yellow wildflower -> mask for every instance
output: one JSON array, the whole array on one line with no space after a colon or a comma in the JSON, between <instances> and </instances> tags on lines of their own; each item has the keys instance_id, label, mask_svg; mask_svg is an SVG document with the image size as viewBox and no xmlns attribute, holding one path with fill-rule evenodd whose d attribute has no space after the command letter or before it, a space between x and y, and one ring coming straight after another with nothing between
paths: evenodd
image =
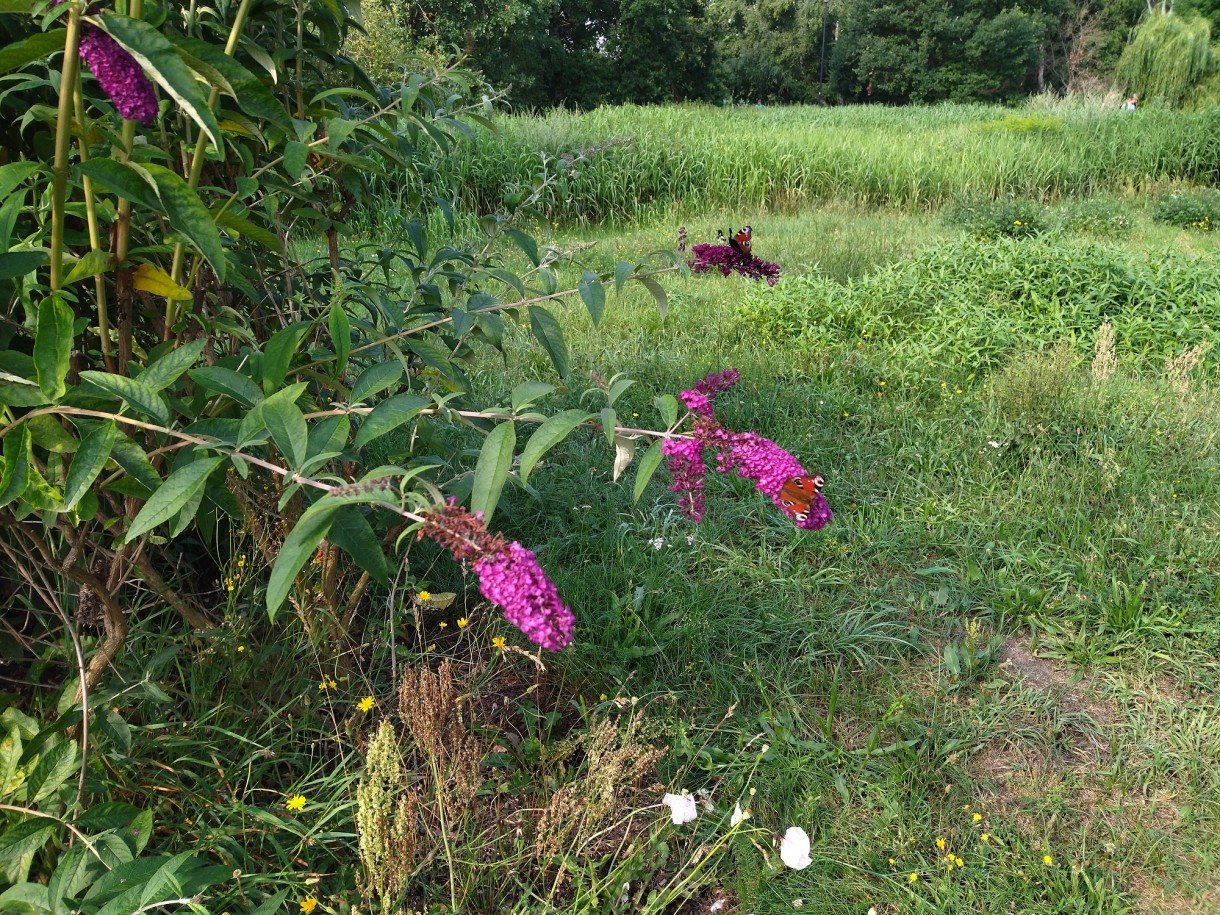
<instances>
[{"instance_id":1,"label":"yellow wildflower","mask_svg":"<svg viewBox=\"0 0 1220 915\"><path fill-rule=\"evenodd\" d=\"M295 794L288 799L286 803L286 807L289 811L298 812L303 810L306 804L306 798L299 794Z\"/></svg>"},{"instance_id":2,"label":"yellow wildflower","mask_svg":"<svg viewBox=\"0 0 1220 915\"><path fill-rule=\"evenodd\" d=\"M444 621L443 622L442 620L439 624L439 628L443 629L448 627L448 623Z\"/></svg>"},{"instance_id":3,"label":"yellow wildflower","mask_svg":"<svg viewBox=\"0 0 1220 915\"><path fill-rule=\"evenodd\" d=\"M469 620L465 617L462 617L457 620L457 624L460 629L466 628L469 624Z\"/></svg>"},{"instance_id":4,"label":"yellow wildflower","mask_svg":"<svg viewBox=\"0 0 1220 915\"><path fill-rule=\"evenodd\" d=\"M982 841L986 843L990 841L990 835L987 833L983 833L980 837Z\"/></svg>"},{"instance_id":5,"label":"yellow wildflower","mask_svg":"<svg viewBox=\"0 0 1220 915\"><path fill-rule=\"evenodd\" d=\"M372 696L366 696L359 701L357 708L362 712L368 713L374 706L374 701Z\"/></svg>"},{"instance_id":6,"label":"yellow wildflower","mask_svg":"<svg viewBox=\"0 0 1220 915\"><path fill-rule=\"evenodd\" d=\"M318 903L317 899L311 896L309 896L300 902L300 909L303 915L311 915Z\"/></svg>"},{"instance_id":7,"label":"yellow wildflower","mask_svg":"<svg viewBox=\"0 0 1220 915\"><path fill-rule=\"evenodd\" d=\"M492 644L494 648L503 650L506 645L506 638L501 636L492 637Z\"/></svg>"},{"instance_id":8,"label":"yellow wildflower","mask_svg":"<svg viewBox=\"0 0 1220 915\"><path fill-rule=\"evenodd\" d=\"M431 594L426 590L420 590L417 595L418 600L426 602L431 599Z\"/></svg>"},{"instance_id":9,"label":"yellow wildflower","mask_svg":"<svg viewBox=\"0 0 1220 915\"><path fill-rule=\"evenodd\" d=\"M946 839L938 837L935 843L938 849L944 850L946 846Z\"/></svg>"},{"instance_id":10,"label":"yellow wildflower","mask_svg":"<svg viewBox=\"0 0 1220 915\"><path fill-rule=\"evenodd\" d=\"M918 881L919 877L918 873L913 872L909 875L908 879L910 883L914 883Z\"/></svg>"},{"instance_id":11,"label":"yellow wildflower","mask_svg":"<svg viewBox=\"0 0 1220 915\"><path fill-rule=\"evenodd\" d=\"M982 815L977 812L973 814L973 822L977 823L981 821Z\"/></svg>"},{"instance_id":12,"label":"yellow wildflower","mask_svg":"<svg viewBox=\"0 0 1220 915\"><path fill-rule=\"evenodd\" d=\"M1053 858L1048 854L1043 856L1043 865L1049 866L1053 864Z\"/></svg>"}]
</instances>

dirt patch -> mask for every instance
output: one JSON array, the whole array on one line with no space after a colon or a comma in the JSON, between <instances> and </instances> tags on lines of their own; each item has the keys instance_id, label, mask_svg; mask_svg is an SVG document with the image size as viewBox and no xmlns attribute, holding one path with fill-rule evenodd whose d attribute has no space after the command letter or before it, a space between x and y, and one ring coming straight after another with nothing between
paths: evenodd
<instances>
[{"instance_id":1,"label":"dirt patch","mask_svg":"<svg viewBox=\"0 0 1220 915\"><path fill-rule=\"evenodd\" d=\"M1168 891L1164 887L1137 882L1131 889L1136 900L1137 910L1142 915L1216 915L1220 910L1220 874L1216 874L1212 887L1205 887L1198 891L1185 894Z\"/></svg>"},{"instance_id":2,"label":"dirt patch","mask_svg":"<svg viewBox=\"0 0 1220 915\"><path fill-rule=\"evenodd\" d=\"M1090 693L1079 681L1076 671L1067 664L1037 657L1018 638L1010 637L1002 645L997 655L999 671L1019 680L1028 688L1041 692L1057 692L1059 705L1066 710L1086 713L1099 724L1107 724L1115 720L1117 714L1112 705Z\"/></svg>"}]
</instances>

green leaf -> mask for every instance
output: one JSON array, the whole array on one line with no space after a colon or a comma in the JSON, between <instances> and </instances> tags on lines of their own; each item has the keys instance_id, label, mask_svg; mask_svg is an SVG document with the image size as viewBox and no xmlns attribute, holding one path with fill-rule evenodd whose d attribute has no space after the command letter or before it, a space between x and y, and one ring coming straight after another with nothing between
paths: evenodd
<instances>
[{"instance_id":1,"label":"green leaf","mask_svg":"<svg viewBox=\"0 0 1220 915\"><path fill-rule=\"evenodd\" d=\"M353 385L351 395L349 399L350 403L356 404L397 384L404 372L402 364L397 360L389 360L384 362L376 363L362 372Z\"/></svg>"},{"instance_id":2,"label":"green leaf","mask_svg":"<svg viewBox=\"0 0 1220 915\"><path fill-rule=\"evenodd\" d=\"M29 467L30 433L26 426L22 425L19 430L6 434L3 443L4 465L3 475L0 479L0 507L8 504L23 495L28 484L30 465Z\"/></svg>"},{"instance_id":3,"label":"green leaf","mask_svg":"<svg viewBox=\"0 0 1220 915\"><path fill-rule=\"evenodd\" d=\"M597 274L590 271L584 271L582 279L577 288L580 295L586 306L595 327L599 325L605 309L605 289Z\"/></svg>"},{"instance_id":4,"label":"green leaf","mask_svg":"<svg viewBox=\"0 0 1220 915\"><path fill-rule=\"evenodd\" d=\"M268 582L266 595L268 616L272 620L285 599L297 575L323 538L327 535L333 522L335 514L341 504L324 497L303 514L285 540L276 559Z\"/></svg>"},{"instance_id":5,"label":"green leaf","mask_svg":"<svg viewBox=\"0 0 1220 915\"><path fill-rule=\"evenodd\" d=\"M329 315L328 324L332 345L336 353L335 378L341 378L346 369L351 347L351 335L350 320L341 302L337 301L332 304Z\"/></svg>"},{"instance_id":6,"label":"green leaf","mask_svg":"<svg viewBox=\"0 0 1220 915\"><path fill-rule=\"evenodd\" d=\"M227 265L219 232L212 216L195 191L176 173L165 167L152 163L145 163L144 167L155 181L159 196L172 227L186 236L207 260L220 281L224 281Z\"/></svg>"},{"instance_id":7,"label":"green leaf","mask_svg":"<svg viewBox=\"0 0 1220 915\"><path fill-rule=\"evenodd\" d=\"M299 470L306 459L308 444L308 427L303 414L295 403L297 392L293 386L280 391L268 397L260 406L264 421L275 445L288 460L292 469Z\"/></svg>"},{"instance_id":8,"label":"green leaf","mask_svg":"<svg viewBox=\"0 0 1220 915\"><path fill-rule=\"evenodd\" d=\"M263 400L264 396L257 384L247 376L221 366L210 366L190 370L187 375L204 389L229 396L246 407L253 407Z\"/></svg>"},{"instance_id":9,"label":"green leaf","mask_svg":"<svg viewBox=\"0 0 1220 915\"><path fill-rule=\"evenodd\" d=\"M616 295L621 293L622 287L630 277L634 271L633 265L627 262L619 262L615 264L614 275L615 287Z\"/></svg>"},{"instance_id":10,"label":"green leaf","mask_svg":"<svg viewBox=\"0 0 1220 915\"><path fill-rule=\"evenodd\" d=\"M117 434L117 427L115 421L108 421L99 425L83 438L72 460L64 486L64 511L71 511L88 491L104 467L108 459Z\"/></svg>"},{"instance_id":11,"label":"green leaf","mask_svg":"<svg viewBox=\"0 0 1220 915\"><path fill-rule=\"evenodd\" d=\"M33 356L40 389L49 400L56 401L66 393L65 379L67 375L73 340L73 325L75 316L70 306L58 295L52 295L42 300L38 309L38 325L33 348Z\"/></svg>"},{"instance_id":12,"label":"green leaf","mask_svg":"<svg viewBox=\"0 0 1220 915\"><path fill-rule=\"evenodd\" d=\"M8 73L21 68L27 64L44 58L58 51L63 51L65 44L66 29L58 29L48 32L38 32L22 40L7 44L0 51L0 74Z\"/></svg>"},{"instance_id":13,"label":"green leaf","mask_svg":"<svg viewBox=\"0 0 1220 915\"><path fill-rule=\"evenodd\" d=\"M578 410L566 410L548 418L533 434L523 449L520 460L520 474L522 482L526 481L533 468L546 452L565 438L576 428L584 422L591 418L591 414Z\"/></svg>"},{"instance_id":14,"label":"green leaf","mask_svg":"<svg viewBox=\"0 0 1220 915\"><path fill-rule=\"evenodd\" d=\"M94 724L97 732L107 737L111 743L111 752L117 752L121 756L126 756L130 754L132 739L131 728L124 718L111 708L104 707L97 712Z\"/></svg>"},{"instance_id":15,"label":"green leaf","mask_svg":"<svg viewBox=\"0 0 1220 915\"><path fill-rule=\"evenodd\" d=\"M27 878L33 855L48 841L55 831L55 824L51 821L40 818L31 818L15 824L0 834L0 879L10 884L23 883Z\"/></svg>"},{"instance_id":16,"label":"green leaf","mask_svg":"<svg viewBox=\"0 0 1220 915\"><path fill-rule=\"evenodd\" d=\"M160 198L157 184L148 171L135 163L123 162L109 158L89 159L77 165L78 171L105 189L124 199L134 202L160 213L166 213L165 208Z\"/></svg>"},{"instance_id":17,"label":"green leaf","mask_svg":"<svg viewBox=\"0 0 1220 915\"><path fill-rule=\"evenodd\" d=\"M276 254L280 254L282 250L281 240L274 232L252 221L229 210L223 210L216 208L209 211L218 226L231 234L251 240Z\"/></svg>"},{"instance_id":18,"label":"green leaf","mask_svg":"<svg viewBox=\"0 0 1220 915\"><path fill-rule=\"evenodd\" d=\"M389 580L390 568L380 544L369 521L357 506L345 506L337 512L328 535L330 541L349 554L360 568L367 572L379 583L386 584Z\"/></svg>"},{"instance_id":19,"label":"green leaf","mask_svg":"<svg viewBox=\"0 0 1220 915\"><path fill-rule=\"evenodd\" d=\"M629 378L618 378L612 382L607 393L608 404L613 406L620 396L628 389L635 384L635 381Z\"/></svg>"},{"instance_id":20,"label":"green leaf","mask_svg":"<svg viewBox=\"0 0 1220 915\"><path fill-rule=\"evenodd\" d=\"M513 388L510 399L514 413L521 412L523 408L530 405L539 398L554 391L556 386L543 382L526 382Z\"/></svg>"},{"instance_id":21,"label":"green leaf","mask_svg":"<svg viewBox=\"0 0 1220 915\"><path fill-rule=\"evenodd\" d=\"M275 333L267 343L262 358L262 384L264 392L270 394L283 385L292 359L302 338L314 326L312 321L301 321L288 326Z\"/></svg>"},{"instance_id":22,"label":"green leaf","mask_svg":"<svg viewBox=\"0 0 1220 915\"><path fill-rule=\"evenodd\" d=\"M609 407L605 407L600 412L599 417L603 433L606 437L611 448L615 447L617 419L616 411Z\"/></svg>"},{"instance_id":23,"label":"green leaf","mask_svg":"<svg viewBox=\"0 0 1220 915\"><path fill-rule=\"evenodd\" d=\"M49 252L42 249L11 251L0 254L0 280L6 280L21 277L49 263L50 259Z\"/></svg>"},{"instance_id":24,"label":"green leaf","mask_svg":"<svg viewBox=\"0 0 1220 915\"><path fill-rule=\"evenodd\" d=\"M550 312L540 306L532 306L528 308L531 326L535 336L548 354L560 378L566 378L569 370L569 359L560 324Z\"/></svg>"},{"instance_id":25,"label":"green leaf","mask_svg":"<svg viewBox=\"0 0 1220 915\"><path fill-rule=\"evenodd\" d=\"M128 476L146 488L149 494L154 491L161 485L161 478L142 448L126 435L118 433L111 449L111 455Z\"/></svg>"},{"instance_id":26,"label":"green leaf","mask_svg":"<svg viewBox=\"0 0 1220 915\"><path fill-rule=\"evenodd\" d=\"M284 171L294 181L300 180L305 167L310 148L305 144L296 140L291 140L285 146L283 155L284 165Z\"/></svg>"},{"instance_id":27,"label":"green leaf","mask_svg":"<svg viewBox=\"0 0 1220 915\"><path fill-rule=\"evenodd\" d=\"M20 731L16 726L7 726L0 733L4 735L0 740L0 800L10 796L24 783L25 773L20 767L23 748Z\"/></svg>"},{"instance_id":28,"label":"green leaf","mask_svg":"<svg viewBox=\"0 0 1220 915\"><path fill-rule=\"evenodd\" d=\"M102 27L140 63L146 74L156 81L177 102L177 106L196 122L210 138L214 147L223 152L220 129L194 74L182 60L173 46L156 28L146 22L117 14L103 14L98 19Z\"/></svg>"},{"instance_id":29,"label":"green leaf","mask_svg":"<svg viewBox=\"0 0 1220 915\"><path fill-rule=\"evenodd\" d=\"M189 56L186 62L193 67L196 59L219 73L232 89L233 97L242 110L251 116L271 122L288 132L293 132L292 119L276 96L252 73L232 57L224 53L219 47L197 39L170 34L168 38Z\"/></svg>"},{"instance_id":30,"label":"green leaf","mask_svg":"<svg viewBox=\"0 0 1220 915\"><path fill-rule=\"evenodd\" d=\"M157 392L164 390L175 382L200 358L206 343L205 339L196 339L171 350L146 367L138 376L140 383Z\"/></svg>"},{"instance_id":31,"label":"green leaf","mask_svg":"<svg viewBox=\"0 0 1220 915\"><path fill-rule=\"evenodd\" d=\"M665 394L656 398L654 402L660 413L667 428L672 427L677 421L679 410L678 401L673 395Z\"/></svg>"},{"instance_id":32,"label":"green leaf","mask_svg":"<svg viewBox=\"0 0 1220 915\"><path fill-rule=\"evenodd\" d=\"M162 484L140 510L127 533L125 542L130 543L138 537L170 519L203 487L212 471L226 459L222 456L195 460L175 470Z\"/></svg>"},{"instance_id":33,"label":"green leaf","mask_svg":"<svg viewBox=\"0 0 1220 915\"><path fill-rule=\"evenodd\" d=\"M498 424L488 436L483 445L475 469L471 502L472 510L476 513L482 512L484 524L490 523L512 464L516 438L514 423L509 421Z\"/></svg>"},{"instance_id":34,"label":"green leaf","mask_svg":"<svg viewBox=\"0 0 1220 915\"><path fill-rule=\"evenodd\" d=\"M359 448L409 421L430 405L431 401L413 394L405 393L388 398L380 403L365 417L355 437L354 446Z\"/></svg>"},{"instance_id":35,"label":"green leaf","mask_svg":"<svg viewBox=\"0 0 1220 915\"><path fill-rule=\"evenodd\" d=\"M640 460L633 487L633 502L637 502L654 474L662 459L662 451L663 439L657 439L649 448Z\"/></svg>"},{"instance_id":36,"label":"green leaf","mask_svg":"<svg viewBox=\"0 0 1220 915\"><path fill-rule=\"evenodd\" d=\"M345 447L350 430L350 418L345 415L336 415L327 417L316 423L309 429L308 459L312 459L318 455L330 452L341 452Z\"/></svg>"},{"instance_id":37,"label":"green leaf","mask_svg":"<svg viewBox=\"0 0 1220 915\"><path fill-rule=\"evenodd\" d=\"M517 244L536 268L540 262L537 241L530 235L518 229L512 228L507 228L504 233Z\"/></svg>"},{"instance_id":38,"label":"green leaf","mask_svg":"<svg viewBox=\"0 0 1220 915\"><path fill-rule=\"evenodd\" d=\"M62 740L40 755L37 762L26 783L26 805L34 806L60 789L77 767L77 747L74 741Z\"/></svg>"},{"instance_id":39,"label":"green leaf","mask_svg":"<svg viewBox=\"0 0 1220 915\"><path fill-rule=\"evenodd\" d=\"M27 161L19 161L0 166L0 201L5 200L10 194L33 174L43 169L43 165L39 162ZM63 44L63 34L60 33L59 46L62 50ZM8 49L5 50L0 52L1 59Z\"/></svg>"},{"instance_id":40,"label":"green leaf","mask_svg":"<svg viewBox=\"0 0 1220 915\"><path fill-rule=\"evenodd\" d=\"M63 281L65 286L73 283L108 271L114 265L114 259L110 252L99 249L89 251L75 263Z\"/></svg>"},{"instance_id":41,"label":"green leaf","mask_svg":"<svg viewBox=\"0 0 1220 915\"><path fill-rule=\"evenodd\" d=\"M649 276L636 276L635 278L648 289L655 299L660 319L664 321L667 311L667 297L665 291L658 281L654 278Z\"/></svg>"},{"instance_id":42,"label":"green leaf","mask_svg":"<svg viewBox=\"0 0 1220 915\"><path fill-rule=\"evenodd\" d=\"M158 392L137 379L98 371L84 371L80 373L81 379L124 401L127 405L157 421L160 425L167 426L170 421L170 414L166 403Z\"/></svg>"},{"instance_id":43,"label":"green leaf","mask_svg":"<svg viewBox=\"0 0 1220 915\"><path fill-rule=\"evenodd\" d=\"M47 414L42 414L31 418L26 424L30 430L32 443L36 447L55 453L62 454L75 452L79 445L79 441L70 433L66 430L57 417Z\"/></svg>"}]
</instances>

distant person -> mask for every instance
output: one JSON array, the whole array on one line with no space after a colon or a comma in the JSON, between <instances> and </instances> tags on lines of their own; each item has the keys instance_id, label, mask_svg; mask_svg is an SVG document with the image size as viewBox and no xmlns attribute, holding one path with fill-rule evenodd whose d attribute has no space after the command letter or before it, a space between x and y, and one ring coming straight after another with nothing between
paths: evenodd
<instances>
[{"instance_id":1,"label":"distant person","mask_svg":"<svg viewBox=\"0 0 1220 915\"><path fill-rule=\"evenodd\" d=\"M1123 106L1124 110L1128 112L1136 112L1139 101L1139 95L1136 93L1132 93L1126 100Z\"/></svg>"}]
</instances>

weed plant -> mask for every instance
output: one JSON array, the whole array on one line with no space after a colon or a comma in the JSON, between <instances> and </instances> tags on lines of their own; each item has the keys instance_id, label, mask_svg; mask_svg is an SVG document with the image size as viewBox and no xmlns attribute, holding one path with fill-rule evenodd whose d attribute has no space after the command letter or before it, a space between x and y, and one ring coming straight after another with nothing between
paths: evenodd
<instances>
[{"instance_id":1,"label":"weed plant","mask_svg":"<svg viewBox=\"0 0 1220 915\"><path fill-rule=\"evenodd\" d=\"M1213 188L1202 188L1188 191L1182 190L1165 193L1158 196L1151 209L1152 217L1161 222L1184 228L1207 232L1212 231L1215 226L1220 225L1220 190Z\"/></svg>"}]
</instances>

